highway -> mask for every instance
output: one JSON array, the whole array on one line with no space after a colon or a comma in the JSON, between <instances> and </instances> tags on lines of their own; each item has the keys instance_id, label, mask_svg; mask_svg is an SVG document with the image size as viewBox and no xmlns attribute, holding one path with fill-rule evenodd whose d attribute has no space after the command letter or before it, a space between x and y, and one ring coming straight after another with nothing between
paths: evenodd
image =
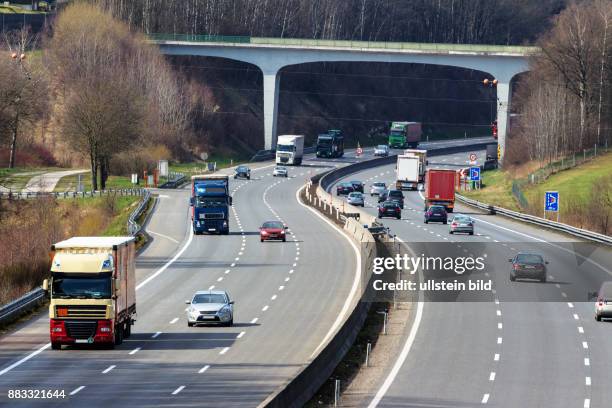
<instances>
[{"instance_id":1,"label":"highway","mask_svg":"<svg viewBox=\"0 0 612 408\"><path fill-rule=\"evenodd\" d=\"M383 223L406 244L422 242L442 242L469 250L479 248L488 255L489 266L479 278L491 278L494 289L478 298L458 298L456 302L421 302L416 306L406 333L403 347L388 377L380 379L379 390L369 407L468 407L488 405L498 407L605 407L612 399L612 381L609 375L612 359L610 344L612 325L594 321L594 301L587 301L589 291L597 291L601 281L612 280L612 252L597 246L572 244L575 239L500 216L488 215L459 204L454 212L470 214L476 221L476 236L448 234L448 225L423 222L423 199L419 191L405 192L405 207L401 220L384 218ZM521 250L540 251L548 262L548 281L544 283L525 281L510 282L508 259ZM340 181L359 180L366 182L366 192L373 181L394 182L394 163L353 174ZM429 158L429 167L444 168L467 167L467 152ZM375 215L377 200L368 196L365 209Z\"/></svg>"}]
</instances>

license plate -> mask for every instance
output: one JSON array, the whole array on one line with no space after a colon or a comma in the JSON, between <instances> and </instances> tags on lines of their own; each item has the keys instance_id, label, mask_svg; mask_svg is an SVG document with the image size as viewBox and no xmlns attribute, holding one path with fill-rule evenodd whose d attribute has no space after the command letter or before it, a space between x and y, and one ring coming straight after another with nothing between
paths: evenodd
<instances>
[{"instance_id":1,"label":"license plate","mask_svg":"<svg viewBox=\"0 0 612 408\"><path fill-rule=\"evenodd\" d=\"M215 316L213 315L205 315L201 316L201 319L204 320L214 320L215 318Z\"/></svg>"},{"instance_id":2,"label":"license plate","mask_svg":"<svg viewBox=\"0 0 612 408\"><path fill-rule=\"evenodd\" d=\"M523 268L528 269L536 269L534 268L536 267L527 265Z\"/></svg>"},{"instance_id":3,"label":"license plate","mask_svg":"<svg viewBox=\"0 0 612 408\"><path fill-rule=\"evenodd\" d=\"M216 231L216 229L214 228L209 228L208 231Z\"/></svg>"},{"instance_id":4,"label":"license plate","mask_svg":"<svg viewBox=\"0 0 612 408\"><path fill-rule=\"evenodd\" d=\"M75 343L80 344L88 344L93 343L93 339L89 338L90 339L77 339L76 338Z\"/></svg>"}]
</instances>

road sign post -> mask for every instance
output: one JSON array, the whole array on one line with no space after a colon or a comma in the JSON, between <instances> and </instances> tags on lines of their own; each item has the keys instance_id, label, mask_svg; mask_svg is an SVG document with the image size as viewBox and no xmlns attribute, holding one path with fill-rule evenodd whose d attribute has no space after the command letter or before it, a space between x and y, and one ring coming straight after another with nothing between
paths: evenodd
<instances>
[{"instance_id":1,"label":"road sign post","mask_svg":"<svg viewBox=\"0 0 612 408\"><path fill-rule=\"evenodd\" d=\"M545 193L544 214L544 218L547 218L547 212L556 212L557 216L557 222L559 222L559 191L546 191Z\"/></svg>"}]
</instances>

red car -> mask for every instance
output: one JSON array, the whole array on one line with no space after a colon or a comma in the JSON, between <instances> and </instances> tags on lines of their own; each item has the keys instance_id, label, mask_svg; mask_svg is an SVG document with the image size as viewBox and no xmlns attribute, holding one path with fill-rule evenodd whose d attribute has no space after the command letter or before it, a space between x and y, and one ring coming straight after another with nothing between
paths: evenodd
<instances>
[{"instance_id":1,"label":"red car","mask_svg":"<svg viewBox=\"0 0 612 408\"><path fill-rule=\"evenodd\" d=\"M266 240L282 240L284 243L286 240L286 234L285 230L288 228L284 224L278 221L269 221L264 223L260 229L260 241L263 242Z\"/></svg>"}]
</instances>

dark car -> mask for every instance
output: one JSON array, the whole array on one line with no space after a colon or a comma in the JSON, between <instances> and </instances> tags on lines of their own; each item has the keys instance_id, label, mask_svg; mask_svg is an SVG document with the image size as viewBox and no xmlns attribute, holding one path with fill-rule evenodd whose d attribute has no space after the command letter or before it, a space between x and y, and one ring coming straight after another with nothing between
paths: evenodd
<instances>
[{"instance_id":1,"label":"dark car","mask_svg":"<svg viewBox=\"0 0 612 408\"><path fill-rule=\"evenodd\" d=\"M400 208L403 209L404 207L404 196L402 191L400 190L387 190L380 194L378 201L379 203L387 201L393 201L397 202Z\"/></svg>"},{"instance_id":2,"label":"dark car","mask_svg":"<svg viewBox=\"0 0 612 408\"><path fill-rule=\"evenodd\" d=\"M360 181L351 181L350 183L353 185L354 191L364 193L364 183Z\"/></svg>"},{"instance_id":3,"label":"dark car","mask_svg":"<svg viewBox=\"0 0 612 408\"><path fill-rule=\"evenodd\" d=\"M446 207L439 205L431 205L425 213L424 217L424 221L426 224L430 222L442 222L443 224L447 224L447 216Z\"/></svg>"},{"instance_id":4,"label":"dark car","mask_svg":"<svg viewBox=\"0 0 612 408\"><path fill-rule=\"evenodd\" d=\"M517 254L514 258L510 258L509 260L512 264L512 268L510 272L510 280L514 281L519 278L537 279L542 282L546 282L547 272L546 264L549 262L545 261L541 255L534 253L522 252Z\"/></svg>"},{"instance_id":5,"label":"dark car","mask_svg":"<svg viewBox=\"0 0 612 408\"><path fill-rule=\"evenodd\" d=\"M396 219L401 219L401 209L397 201L386 201L378 205L378 218L391 217L398 218Z\"/></svg>"},{"instance_id":6,"label":"dark car","mask_svg":"<svg viewBox=\"0 0 612 408\"><path fill-rule=\"evenodd\" d=\"M251 171L249 167L245 166L238 166L235 170L234 179L243 178L247 178L245 179L250 180L250 175Z\"/></svg>"},{"instance_id":7,"label":"dark car","mask_svg":"<svg viewBox=\"0 0 612 408\"><path fill-rule=\"evenodd\" d=\"M284 243L286 240L286 234L285 230L288 228L281 222L277 221L269 221L264 223L260 229L260 241L263 242L269 240L282 240Z\"/></svg>"},{"instance_id":8,"label":"dark car","mask_svg":"<svg viewBox=\"0 0 612 408\"><path fill-rule=\"evenodd\" d=\"M347 195L350 193L355 191L353 184L350 182L345 182L337 184L336 192L338 196L343 195Z\"/></svg>"}]
</instances>

